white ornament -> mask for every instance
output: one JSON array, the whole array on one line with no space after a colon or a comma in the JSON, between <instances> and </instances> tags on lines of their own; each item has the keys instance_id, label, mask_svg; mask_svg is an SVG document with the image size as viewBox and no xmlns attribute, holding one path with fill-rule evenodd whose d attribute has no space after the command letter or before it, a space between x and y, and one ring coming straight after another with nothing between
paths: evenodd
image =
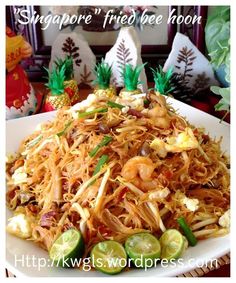
<instances>
[{"instance_id":1,"label":"white ornament","mask_svg":"<svg viewBox=\"0 0 236 283\"><path fill-rule=\"evenodd\" d=\"M204 89L212 85L219 85L218 81L215 78L214 74L213 69L210 63L207 59L190 40L188 37L178 32L175 37L172 45L172 49L165 63L163 70L166 71L172 67L174 73L181 74L183 77L185 84L192 89L194 93L200 90L200 89Z\"/></svg>"},{"instance_id":2,"label":"white ornament","mask_svg":"<svg viewBox=\"0 0 236 283\"><path fill-rule=\"evenodd\" d=\"M117 38L116 42L112 48L108 52L105 57L105 62L112 66L112 77L111 81L115 86L119 87L123 87L124 85L122 74L121 75L124 65L128 63L134 66L138 65L143 64L141 56L141 43L139 39L138 35L134 27L122 27ZM143 82L143 84L140 84L139 87L143 92L147 92L147 80L144 68L140 75L139 80Z\"/></svg>"},{"instance_id":3,"label":"white ornament","mask_svg":"<svg viewBox=\"0 0 236 283\"><path fill-rule=\"evenodd\" d=\"M83 83L92 86L92 81L96 78L93 72L96 62L96 58L88 44L88 43L81 34L78 34L74 32L69 33L60 33L54 42L52 46L51 56L51 60L49 66L51 70L54 62L58 58L64 59L67 56L72 56L73 59L74 77L78 84Z\"/></svg>"}]
</instances>

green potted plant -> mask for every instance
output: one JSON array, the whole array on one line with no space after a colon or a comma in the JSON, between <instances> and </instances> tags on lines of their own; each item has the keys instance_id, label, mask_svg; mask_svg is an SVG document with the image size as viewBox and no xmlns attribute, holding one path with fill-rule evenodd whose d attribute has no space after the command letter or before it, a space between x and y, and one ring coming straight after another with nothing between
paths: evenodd
<instances>
[{"instance_id":1,"label":"green potted plant","mask_svg":"<svg viewBox=\"0 0 236 283\"><path fill-rule=\"evenodd\" d=\"M215 103L215 111L223 111L223 120L230 110L230 6L219 6L215 7L208 17L205 29L205 38L207 50L211 60L211 63L215 71L217 77L221 84L221 86L212 86L211 89L212 92L220 96L220 99L214 101Z\"/></svg>"}]
</instances>

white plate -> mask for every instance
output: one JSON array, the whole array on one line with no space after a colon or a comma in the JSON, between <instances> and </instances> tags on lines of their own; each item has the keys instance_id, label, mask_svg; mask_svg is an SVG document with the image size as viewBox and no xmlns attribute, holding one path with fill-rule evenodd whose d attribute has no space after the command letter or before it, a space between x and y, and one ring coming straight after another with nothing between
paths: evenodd
<instances>
[{"instance_id":1,"label":"white plate","mask_svg":"<svg viewBox=\"0 0 236 283\"><path fill-rule=\"evenodd\" d=\"M32 243L15 237L8 234L6 236L6 252L7 268L17 276L61 276L71 277L92 276L105 276L104 274L96 272L87 272L74 269L66 269L51 267L47 252L41 249ZM194 247L188 248L183 257L183 261L178 264L178 266L170 265L166 267L157 266L146 271L139 269L132 269L131 271L122 273L117 276L175 276L196 268L213 259L215 259L229 252L230 248L230 234L224 237L201 241ZM171 98L168 98L168 100L178 112L186 117L193 124L200 127L204 127L211 137L217 137L223 136L222 149L229 153L230 143L230 125L224 122L219 123L219 119ZM50 112L27 117L6 121L6 152L11 153L16 152L22 139L33 131L38 124L51 119L55 116L55 112ZM6 216L10 218L11 212L7 210ZM40 268L37 262L45 266Z\"/></svg>"}]
</instances>

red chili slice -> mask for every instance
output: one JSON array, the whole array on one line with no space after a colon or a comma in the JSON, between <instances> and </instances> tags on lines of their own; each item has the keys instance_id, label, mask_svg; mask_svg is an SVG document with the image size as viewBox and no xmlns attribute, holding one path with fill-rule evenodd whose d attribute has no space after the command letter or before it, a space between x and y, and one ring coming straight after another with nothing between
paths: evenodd
<instances>
[{"instance_id":1,"label":"red chili slice","mask_svg":"<svg viewBox=\"0 0 236 283\"><path fill-rule=\"evenodd\" d=\"M173 172L169 170L165 170L161 173L165 176L166 179L171 179L173 176Z\"/></svg>"},{"instance_id":2,"label":"red chili slice","mask_svg":"<svg viewBox=\"0 0 236 283\"><path fill-rule=\"evenodd\" d=\"M121 202L122 200L122 198L123 200L125 195L128 191L128 189L126 186L125 188L121 190L121 191L118 195L117 199L117 203Z\"/></svg>"}]
</instances>

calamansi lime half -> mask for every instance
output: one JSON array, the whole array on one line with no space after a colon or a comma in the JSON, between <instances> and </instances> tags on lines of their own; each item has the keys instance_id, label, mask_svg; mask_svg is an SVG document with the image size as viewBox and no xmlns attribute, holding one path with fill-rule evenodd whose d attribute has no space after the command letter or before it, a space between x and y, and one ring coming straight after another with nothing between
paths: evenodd
<instances>
[{"instance_id":1,"label":"calamansi lime half","mask_svg":"<svg viewBox=\"0 0 236 283\"><path fill-rule=\"evenodd\" d=\"M164 259L170 260L171 259L176 259L180 257L184 249L184 240L183 236L178 230L174 229L169 229L165 231L160 238L161 250L161 258Z\"/></svg>"},{"instance_id":2,"label":"calamansi lime half","mask_svg":"<svg viewBox=\"0 0 236 283\"><path fill-rule=\"evenodd\" d=\"M49 256L50 258L56 266L69 267L73 265L75 259L83 256L84 248L84 242L81 234L78 230L74 229L69 229L59 236L55 242L53 244L49 252Z\"/></svg>"},{"instance_id":3,"label":"calamansi lime half","mask_svg":"<svg viewBox=\"0 0 236 283\"><path fill-rule=\"evenodd\" d=\"M155 259L159 259L161 254L161 247L159 242L157 238L151 234L147 233L139 233L133 235L129 237L128 238L125 243L125 248L128 255L132 260L133 264L137 267L145 268L146 267L151 267L154 263Z\"/></svg>"},{"instance_id":4,"label":"calamansi lime half","mask_svg":"<svg viewBox=\"0 0 236 283\"><path fill-rule=\"evenodd\" d=\"M122 271L122 269L126 266L127 260L127 255L123 246L119 243L115 241L111 240L107 240L99 243L94 246L90 254L93 265L97 270L107 274L116 274Z\"/></svg>"}]
</instances>

